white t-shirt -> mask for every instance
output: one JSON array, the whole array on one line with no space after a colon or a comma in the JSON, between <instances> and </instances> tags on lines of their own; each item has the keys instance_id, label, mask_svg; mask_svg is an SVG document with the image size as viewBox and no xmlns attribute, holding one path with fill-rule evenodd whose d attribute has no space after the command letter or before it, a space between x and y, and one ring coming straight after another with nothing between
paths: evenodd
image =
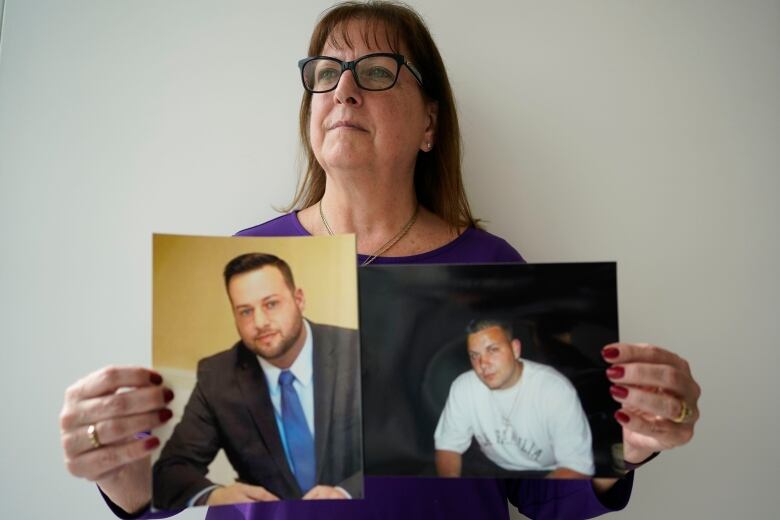
<instances>
[{"instance_id":1,"label":"white t-shirt","mask_svg":"<svg viewBox=\"0 0 780 520\"><path fill-rule=\"evenodd\" d=\"M588 475L594 474L591 431L575 389L568 379L551 367L522 359L524 367L520 380L510 389L492 390L485 385L472 369L458 376L451 386L449 396L435 431L435 449L461 453L466 452L474 436L485 455L500 467L515 471L544 470L549 471L563 467ZM505 425L502 416L507 417L509 424Z\"/></svg>"}]
</instances>

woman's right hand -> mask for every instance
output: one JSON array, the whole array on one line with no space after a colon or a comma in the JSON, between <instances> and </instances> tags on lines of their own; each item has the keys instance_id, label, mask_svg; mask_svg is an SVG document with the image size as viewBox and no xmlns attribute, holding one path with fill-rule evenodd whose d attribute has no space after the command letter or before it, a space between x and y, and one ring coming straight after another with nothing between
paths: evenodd
<instances>
[{"instance_id":1,"label":"woman's right hand","mask_svg":"<svg viewBox=\"0 0 780 520\"><path fill-rule=\"evenodd\" d=\"M162 385L162 377L154 371L139 367L117 367L110 366L89 374L72 385L65 391L64 403L60 416L61 438L67 470L75 476L96 482L103 492L117 505L128 512L134 512L146 506L151 501L151 478L150 453L161 444L158 438L144 433L168 421L173 414L165 405L173 399L173 392Z\"/></svg>"}]
</instances>

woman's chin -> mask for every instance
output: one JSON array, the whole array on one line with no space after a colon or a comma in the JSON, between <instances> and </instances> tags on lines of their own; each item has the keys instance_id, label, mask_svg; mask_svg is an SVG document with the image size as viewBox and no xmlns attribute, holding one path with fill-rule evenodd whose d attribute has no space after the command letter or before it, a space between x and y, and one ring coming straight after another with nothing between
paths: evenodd
<instances>
[{"instance_id":1,"label":"woman's chin","mask_svg":"<svg viewBox=\"0 0 780 520\"><path fill-rule=\"evenodd\" d=\"M370 163L367 159L368 155L364 146L357 146L352 143L339 143L338 145L331 148L323 154L321 162L327 171L336 170L341 170L348 171L352 170L359 171L365 171Z\"/></svg>"}]
</instances>

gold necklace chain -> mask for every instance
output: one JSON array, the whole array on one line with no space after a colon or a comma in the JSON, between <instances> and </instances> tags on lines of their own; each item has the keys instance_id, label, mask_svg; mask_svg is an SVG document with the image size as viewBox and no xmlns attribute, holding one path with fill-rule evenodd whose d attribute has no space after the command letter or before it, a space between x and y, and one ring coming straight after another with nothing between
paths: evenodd
<instances>
[{"instance_id":1,"label":"gold necklace chain","mask_svg":"<svg viewBox=\"0 0 780 520\"><path fill-rule=\"evenodd\" d=\"M419 211L419 204L417 204L411 218L398 233L391 238L371 255L361 263L361 266L365 266L373 262L377 258L396 244L407 234L415 222ZM331 236L335 235L325 217L320 199L318 205L322 222L328 232Z\"/></svg>"}]
</instances>

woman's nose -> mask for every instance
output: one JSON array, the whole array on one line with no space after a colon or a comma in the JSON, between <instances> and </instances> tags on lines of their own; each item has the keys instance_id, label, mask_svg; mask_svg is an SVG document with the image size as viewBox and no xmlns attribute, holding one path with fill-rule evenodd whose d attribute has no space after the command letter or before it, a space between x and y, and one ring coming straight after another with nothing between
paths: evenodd
<instances>
[{"instance_id":1,"label":"woman's nose","mask_svg":"<svg viewBox=\"0 0 780 520\"><path fill-rule=\"evenodd\" d=\"M362 104L362 95L361 90L358 86L353 73L351 70L346 70L341 75L336 88L334 91L334 95L337 103L343 104L358 105Z\"/></svg>"}]
</instances>

